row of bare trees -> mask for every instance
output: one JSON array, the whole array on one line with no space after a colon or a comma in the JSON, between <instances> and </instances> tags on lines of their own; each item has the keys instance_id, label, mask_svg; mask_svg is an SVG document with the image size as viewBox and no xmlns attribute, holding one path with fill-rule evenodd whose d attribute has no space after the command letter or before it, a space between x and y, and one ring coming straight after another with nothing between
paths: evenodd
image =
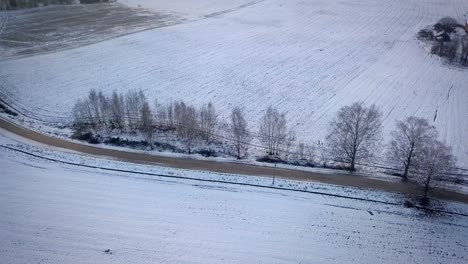
<instances>
[{"instance_id":1,"label":"row of bare trees","mask_svg":"<svg viewBox=\"0 0 468 264\"><path fill-rule=\"evenodd\" d=\"M401 171L404 180L413 179L424 186L424 198L426 199L430 189L446 175L452 172L455 167L455 160L450 147L438 139L438 134L435 128L425 119L412 116L397 122L395 130L391 132L391 139L388 145L386 153L387 159ZM340 109L335 118L330 125L330 130L327 138L330 152L333 158L348 164L352 171L358 162L368 162L382 147L382 128L381 113L375 105L365 106L361 101Z\"/></svg>"},{"instance_id":2,"label":"row of bare trees","mask_svg":"<svg viewBox=\"0 0 468 264\"><path fill-rule=\"evenodd\" d=\"M166 104L155 103L152 108L142 91L129 91L124 95L114 92L110 97L92 89L86 98L77 102L74 107L75 123L92 127L105 126L113 128L139 131L149 145L153 148L156 130L173 131L185 145L188 153L192 153L194 145L198 142L212 143L216 141L229 142L234 149L233 153L238 159L246 157L250 146L265 148L266 154L285 160L290 158L315 162L317 152L324 164L329 159L347 164L349 169L354 171L357 165L371 162L378 156L385 145L382 141L382 113L375 105L367 106L361 102L342 107L330 123L326 142L309 145L297 141L294 130L288 129L286 113L272 106L268 107L259 121L259 133L252 133L241 108L235 107L232 111L228 122L223 122L212 103L205 104L198 108L182 101L171 102ZM413 179L423 183L426 196L433 182L454 168L455 160L448 146L439 140L437 131L427 120L412 116L398 122L385 151L388 161L400 169L404 180ZM257 138L261 146L251 144L252 138Z\"/></svg>"},{"instance_id":3,"label":"row of bare trees","mask_svg":"<svg viewBox=\"0 0 468 264\"><path fill-rule=\"evenodd\" d=\"M72 111L75 123L83 125L89 125L93 127L102 125L106 125L122 129L126 125L133 127L138 125L140 121L141 113L144 104L147 100L145 95L140 91L128 91L125 95L114 93L110 96L106 96L100 91L98 92L93 89L88 94L87 98L78 100L75 104Z\"/></svg>"},{"instance_id":4,"label":"row of bare trees","mask_svg":"<svg viewBox=\"0 0 468 264\"><path fill-rule=\"evenodd\" d=\"M86 98L78 100L75 104L72 111L76 127L80 129L87 128L97 129L102 128L139 131L147 143L153 148L156 133L157 129L174 132L185 145L189 155L192 151L195 141L203 141L208 144L220 139L217 134L220 125L218 114L212 102L203 105L199 108L181 101L172 102L165 104L160 104L156 101L153 109L142 91L130 90L125 95L113 92L111 96L107 96L101 91L91 90ZM234 108L231 114L230 122L228 126L228 136L233 142L237 158L242 158L246 156L250 140L250 135L247 122L241 108Z\"/></svg>"}]
</instances>

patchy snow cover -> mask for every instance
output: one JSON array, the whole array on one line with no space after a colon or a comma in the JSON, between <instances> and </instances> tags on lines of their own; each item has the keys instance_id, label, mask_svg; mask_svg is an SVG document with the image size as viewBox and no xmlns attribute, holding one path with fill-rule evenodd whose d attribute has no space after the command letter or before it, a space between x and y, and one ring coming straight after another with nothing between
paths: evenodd
<instances>
[{"instance_id":1,"label":"patchy snow cover","mask_svg":"<svg viewBox=\"0 0 468 264\"><path fill-rule=\"evenodd\" d=\"M0 253L5 263L223 263L423 263L464 263L468 257L466 247L467 235L466 217L441 215L435 217L402 207L316 195L260 188L141 176L127 173L118 173L47 162L0 148L0 202ZM166 170L162 168L127 164L128 168L135 166L139 169ZM104 164L115 166L118 162L100 160ZM12 143L8 138L0 137L2 144ZM65 154L70 159L79 160L76 156ZM466 205L455 204L467 211ZM190 176L194 172L184 171Z\"/></svg>"},{"instance_id":2,"label":"patchy snow cover","mask_svg":"<svg viewBox=\"0 0 468 264\"><path fill-rule=\"evenodd\" d=\"M189 18L200 18L236 10L245 6L247 6L264 0L191 0L173 0L169 1L165 0L119 0L117 1L131 7L140 7L149 9L158 12L162 11L167 12L171 12L179 15L183 15Z\"/></svg>"},{"instance_id":3,"label":"patchy snow cover","mask_svg":"<svg viewBox=\"0 0 468 264\"><path fill-rule=\"evenodd\" d=\"M339 108L358 100L377 104L383 110L386 136L394 126L395 120L411 115L427 118L437 126L442 138L452 146L461 166L468 167L468 118L468 90L466 86L468 75L466 70L445 65L437 58L426 53L414 36L419 30L445 16L461 19L468 9L468 2L439 0L433 1L408 0L392 1L376 0L354 1L328 1L270 0L257 3L217 17L139 33L84 47L52 54L9 61L0 62L0 96L48 119L52 116L69 116L69 111L76 98L84 96L89 89L94 88L110 93L114 90L124 92L130 89L141 89L149 96L163 102L182 99L198 105L211 100L226 116L234 105L244 107L251 125L255 130L259 118L268 105L272 104L288 113L289 124L296 129L299 137L307 141L323 139L329 122Z\"/></svg>"}]
</instances>

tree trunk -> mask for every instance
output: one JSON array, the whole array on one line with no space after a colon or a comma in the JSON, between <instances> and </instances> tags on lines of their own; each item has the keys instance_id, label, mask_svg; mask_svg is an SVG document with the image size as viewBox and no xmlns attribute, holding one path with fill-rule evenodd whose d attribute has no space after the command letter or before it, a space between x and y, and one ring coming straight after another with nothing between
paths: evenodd
<instances>
[{"instance_id":1,"label":"tree trunk","mask_svg":"<svg viewBox=\"0 0 468 264\"><path fill-rule=\"evenodd\" d=\"M428 197L430 189L430 184L432 176L432 172L431 172L426 179L424 186L423 201L424 204L427 204L428 202Z\"/></svg>"},{"instance_id":2,"label":"tree trunk","mask_svg":"<svg viewBox=\"0 0 468 264\"><path fill-rule=\"evenodd\" d=\"M412 143L411 146L410 152L406 162L403 176L403 180L406 181L408 180L408 173L411 162L412 155L414 148L414 143Z\"/></svg>"}]
</instances>

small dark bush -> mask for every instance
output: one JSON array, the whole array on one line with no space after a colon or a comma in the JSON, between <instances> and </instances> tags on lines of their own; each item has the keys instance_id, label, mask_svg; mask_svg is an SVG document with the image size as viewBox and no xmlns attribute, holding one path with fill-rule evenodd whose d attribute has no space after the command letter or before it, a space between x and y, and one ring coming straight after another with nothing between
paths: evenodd
<instances>
[{"instance_id":1,"label":"small dark bush","mask_svg":"<svg viewBox=\"0 0 468 264\"><path fill-rule=\"evenodd\" d=\"M414 206L414 205L411 201L407 200L405 200L404 205L404 207L409 208L413 208Z\"/></svg>"},{"instance_id":2,"label":"small dark bush","mask_svg":"<svg viewBox=\"0 0 468 264\"><path fill-rule=\"evenodd\" d=\"M83 141L85 141L91 144L96 144L100 143L100 141L97 136L93 136L95 135L91 132L84 132L76 131L72 136L72 138Z\"/></svg>"},{"instance_id":3,"label":"small dark bush","mask_svg":"<svg viewBox=\"0 0 468 264\"><path fill-rule=\"evenodd\" d=\"M431 30L427 29L423 29L418 32L418 38L420 39L429 40L433 40L434 38L434 36Z\"/></svg>"},{"instance_id":4,"label":"small dark bush","mask_svg":"<svg viewBox=\"0 0 468 264\"><path fill-rule=\"evenodd\" d=\"M166 143L159 142L155 142L155 147L160 150L163 151L170 151L176 153L184 153L186 152L182 149L170 144Z\"/></svg>"},{"instance_id":5,"label":"small dark bush","mask_svg":"<svg viewBox=\"0 0 468 264\"><path fill-rule=\"evenodd\" d=\"M0 103L0 110L1 110L7 114L10 115L14 116L18 116L19 115L15 112L11 110L6 106L4 104Z\"/></svg>"},{"instance_id":6,"label":"small dark bush","mask_svg":"<svg viewBox=\"0 0 468 264\"><path fill-rule=\"evenodd\" d=\"M217 153L214 150L210 149L203 149L196 152L198 153L205 157L217 157Z\"/></svg>"},{"instance_id":7,"label":"small dark bush","mask_svg":"<svg viewBox=\"0 0 468 264\"><path fill-rule=\"evenodd\" d=\"M430 206L430 199L428 197L424 197L420 199L420 205L424 207L426 207Z\"/></svg>"},{"instance_id":8,"label":"small dark bush","mask_svg":"<svg viewBox=\"0 0 468 264\"><path fill-rule=\"evenodd\" d=\"M287 163L279 157L271 155L267 155L262 157L261 157L256 160L260 162L275 163Z\"/></svg>"},{"instance_id":9,"label":"small dark bush","mask_svg":"<svg viewBox=\"0 0 468 264\"><path fill-rule=\"evenodd\" d=\"M332 165L328 164L321 167L331 169L337 170L352 171L349 166L343 165Z\"/></svg>"},{"instance_id":10,"label":"small dark bush","mask_svg":"<svg viewBox=\"0 0 468 264\"><path fill-rule=\"evenodd\" d=\"M111 137L110 139L105 142L106 143L116 145L123 145L124 143L124 141L119 138L121 137Z\"/></svg>"},{"instance_id":11,"label":"small dark bush","mask_svg":"<svg viewBox=\"0 0 468 264\"><path fill-rule=\"evenodd\" d=\"M109 0L80 0L80 4L87 4L96 3L109 2Z\"/></svg>"},{"instance_id":12,"label":"small dark bush","mask_svg":"<svg viewBox=\"0 0 468 264\"><path fill-rule=\"evenodd\" d=\"M289 161L286 163L297 166L310 167L316 167L316 163L315 165L314 163L304 159L301 159L297 160Z\"/></svg>"},{"instance_id":13,"label":"small dark bush","mask_svg":"<svg viewBox=\"0 0 468 264\"><path fill-rule=\"evenodd\" d=\"M13 116L18 116L18 114L17 113L10 110L11 109L6 109L5 112L6 113Z\"/></svg>"}]
</instances>

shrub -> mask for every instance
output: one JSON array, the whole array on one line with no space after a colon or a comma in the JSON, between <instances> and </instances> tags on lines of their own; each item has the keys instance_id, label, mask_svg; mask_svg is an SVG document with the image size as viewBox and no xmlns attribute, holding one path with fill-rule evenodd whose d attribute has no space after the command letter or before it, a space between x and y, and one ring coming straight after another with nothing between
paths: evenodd
<instances>
[{"instance_id":1,"label":"shrub","mask_svg":"<svg viewBox=\"0 0 468 264\"><path fill-rule=\"evenodd\" d=\"M216 151L215 151L211 149L203 149L196 152L198 153L205 157L217 157Z\"/></svg>"},{"instance_id":2,"label":"shrub","mask_svg":"<svg viewBox=\"0 0 468 264\"><path fill-rule=\"evenodd\" d=\"M82 140L80 141L85 141L91 144L99 144L100 142L99 138L96 136L91 132L90 131L86 132L79 131L75 131L73 135L72 136L73 139Z\"/></svg>"},{"instance_id":3,"label":"shrub","mask_svg":"<svg viewBox=\"0 0 468 264\"><path fill-rule=\"evenodd\" d=\"M1 103L0 104L0 110L1 110L7 114L10 115L14 116L18 116L19 115L15 112L11 110L6 106Z\"/></svg>"}]
</instances>

